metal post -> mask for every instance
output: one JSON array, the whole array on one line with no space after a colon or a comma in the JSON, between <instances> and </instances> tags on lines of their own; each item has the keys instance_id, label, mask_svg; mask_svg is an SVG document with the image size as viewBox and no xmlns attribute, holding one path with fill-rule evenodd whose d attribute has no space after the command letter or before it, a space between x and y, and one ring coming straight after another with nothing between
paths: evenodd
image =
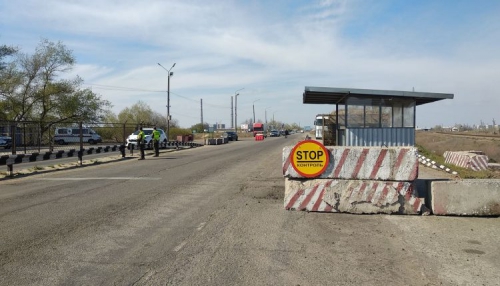
<instances>
[{"instance_id":1,"label":"metal post","mask_svg":"<svg viewBox=\"0 0 500 286\"><path fill-rule=\"evenodd\" d=\"M235 117L234 124L236 134L238 132L237 125L237 96L240 94L235 94L235 108L234 106L235 112Z\"/></svg>"},{"instance_id":2,"label":"metal post","mask_svg":"<svg viewBox=\"0 0 500 286\"><path fill-rule=\"evenodd\" d=\"M171 119L170 112L170 78L173 74L174 73L170 71L175 67L176 63L175 62L169 70L168 70L159 63L157 64L168 72L168 81L167 100L167 130L166 134L167 138L167 141L169 141L170 129L170 123Z\"/></svg>"},{"instance_id":3,"label":"metal post","mask_svg":"<svg viewBox=\"0 0 500 286\"><path fill-rule=\"evenodd\" d=\"M13 124L11 126L11 145L12 152L11 150L12 155L15 155L16 153L17 140L16 139L16 126L17 125Z\"/></svg>"},{"instance_id":4,"label":"metal post","mask_svg":"<svg viewBox=\"0 0 500 286\"><path fill-rule=\"evenodd\" d=\"M253 103L253 122L255 122L255 107Z\"/></svg>"},{"instance_id":5,"label":"metal post","mask_svg":"<svg viewBox=\"0 0 500 286\"><path fill-rule=\"evenodd\" d=\"M171 140L170 139L170 103L170 70L168 73L168 79L167 104L167 141Z\"/></svg>"},{"instance_id":6,"label":"metal post","mask_svg":"<svg viewBox=\"0 0 500 286\"><path fill-rule=\"evenodd\" d=\"M255 115L255 102L261 100L259 99L255 100L254 100L252 104L253 108L253 122L255 123L256 122Z\"/></svg>"},{"instance_id":7,"label":"metal post","mask_svg":"<svg viewBox=\"0 0 500 286\"><path fill-rule=\"evenodd\" d=\"M81 167L83 164L83 149L84 151L83 144L83 129L82 131L83 123L81 122L79 122L79 127L80 133L79 131L80 141L80 151L78 155L79 159L78 165L79 164Z\"/></svg>"},{"instance_id":8,"label":"metal post","mask_svg":"<svg viewBox=\"0 0 500 286\"><path fill-rule=\"evenodd\" d=\"M123 147L122 157L125 157L126 136L126 123L124 123L123 126L123 144L122 147L123 145L122 149Z\"/></svg>"},{"instance_id":9,"label":"metal post","mask_svg":"<svg viewBox=\"0 0 500 286\"><path fill-rule=\"evenodd\" d=\"M245 88L241 88L241 89L235 91L235 130L236 134L238 132L237 117L237 96L240 94L236 92L243 90Z\"/></svg>"}]
</instances>

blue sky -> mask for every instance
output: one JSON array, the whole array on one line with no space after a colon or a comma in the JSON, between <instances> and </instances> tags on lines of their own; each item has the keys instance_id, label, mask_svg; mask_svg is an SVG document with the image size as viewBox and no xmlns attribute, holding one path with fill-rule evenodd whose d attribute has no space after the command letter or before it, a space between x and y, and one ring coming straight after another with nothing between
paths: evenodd
<instances>
[{"instance_id":1,"label":"blue sky","mask_svg":"<svg viewBox=\"0 0 500 286\"><path fill-rule=\"evenodd\" d=\"M171 0L167 1L35 0L14 1L0 0L0 44L17 46L27 53L32 53L42 38L62 42L75 53L77 64L69 76L79 75L92 90L111 102L115 113L142 100L154 110L166 115L167 87L167 73L157 63L169 68L176 62L171 80L171 115L185 128L200 122L200 99L203 99L204 122L231 125L231 98L239 88L237 115L239 124L253 116L251 105L255 105L256 119L264 120L265 116L289 123L311 126L316 114L333 111L334 105L302 105L302 95L305 86L340 87L454 93L456 98L417 107L417 125L424 127L440 125L491 123L493 118L500 123L500 33L500 1L492 0L463 1L457 0L357 0L287 1L283 0L225 1Z\"/></svg>"}]
</instances>

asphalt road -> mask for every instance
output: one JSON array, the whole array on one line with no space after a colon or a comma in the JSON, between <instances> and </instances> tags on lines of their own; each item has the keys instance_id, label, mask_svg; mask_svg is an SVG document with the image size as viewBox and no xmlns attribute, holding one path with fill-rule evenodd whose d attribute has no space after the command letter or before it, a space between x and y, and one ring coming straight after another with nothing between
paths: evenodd
<instances>
[{"instance_id":1,"label":"asphalt road","mask_svg":"<svg viewBox=\"0 0 500 286\"><path fill-rule=\"evenodd\" d=\"M293 145L301 135L287 137L269 138L263 141L243 140L227 144L166 153L140 161L134 159L0 181L0 285L499 285L500 261L500 218L439 217L331 214L285 211L283 207L284 181L281 171L281 148L286 145ZM421 169L421 176L440 176L429 170Z\"/></svg>"}]
</instances>

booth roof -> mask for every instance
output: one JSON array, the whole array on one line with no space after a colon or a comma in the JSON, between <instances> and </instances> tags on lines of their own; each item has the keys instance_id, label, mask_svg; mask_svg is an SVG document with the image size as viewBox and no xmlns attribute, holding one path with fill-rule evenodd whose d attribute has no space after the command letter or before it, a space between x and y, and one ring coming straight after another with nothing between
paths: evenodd
<instances>
[{"instance_id":1,"label":"booth roof","mask_svg":"<svg viewBox=\"0 0 500 286\"><path fill-rule=\"evenodd\" d=\"M453 99L454 94L440 93L421 92L409 91L383 90L361 89L345 88L323 87L307 87L306 85L303 95L303 104L345 104L348 97L364 97L385 99L398 98L415 99L417 105L429 103L445 99Z\"/></svg>"}]
</instances>

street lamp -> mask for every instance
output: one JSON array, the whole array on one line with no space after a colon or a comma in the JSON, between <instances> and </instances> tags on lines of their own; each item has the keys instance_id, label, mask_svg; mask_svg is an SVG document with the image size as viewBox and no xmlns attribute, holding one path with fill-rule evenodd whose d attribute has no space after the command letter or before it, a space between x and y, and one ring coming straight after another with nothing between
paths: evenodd
<instances>
[{"instance_id":1,"label":"street lamp","mask_svg":"<svg viewBox=\"0 0 500 286\"><path fill-rule=\"evenodd\" d=\"M237 96L240 94L236 92L243 90L245 88L241 88L241 89L235 91L235 107L234 105L235 111L235 130L236 134L238 132L237 123Z\"/></svg>"},{"instance_id":2,"label":"street lamp","mask_svg":"<svg viewBox=\"0 0 500 286\"><path fill-rule=\"evenodd\" d=\"M175 62L169 70L168 68L168 70L159 63L157 64L168 72L168 81L167 100L167 141L169 141L169 134L171 117L170 114L170 77L173 76L173 72L170 71L175 67L176 63Z\"/></svg>"},{"instance_id":3,"label":"street lamp","mask_svg":"<svg viewBox=\"0 0 500 286\"><path fill-rule=\"evenodd\" d=\"M271 108L271 106L267 107L265 109L265 123L267 127L267 122L268 124L267 119L267 109Z\"/></svg>"},{"instance_id":4,"label":"street lamp","mask_svg":"<svg viewBox=\"0 0 500 286\"><path fill-rule=\"evenodd\" d=\"M260 100L261 99L256 99L258 100L253 101L253 122L255 123L256 122L255 119L255 109L254 104L255 102Z\"/></svg>"}]
</instances>

